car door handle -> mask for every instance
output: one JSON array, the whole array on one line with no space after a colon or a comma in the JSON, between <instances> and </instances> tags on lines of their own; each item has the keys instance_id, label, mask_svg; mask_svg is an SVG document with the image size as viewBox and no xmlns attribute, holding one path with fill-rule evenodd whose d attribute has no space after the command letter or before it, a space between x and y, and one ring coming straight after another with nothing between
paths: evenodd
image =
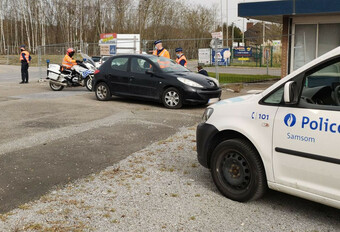
<instances>
[{"instance_id":1,"label":"car door handle","mask_svg":"<svg viewBox=\"0 0 340 232\"><path fill-rule=\"evenodd\" d=\"M130 76L129 79L129 81L133 81L135 79L134 76Z\"/></svg>"}]
</instances>

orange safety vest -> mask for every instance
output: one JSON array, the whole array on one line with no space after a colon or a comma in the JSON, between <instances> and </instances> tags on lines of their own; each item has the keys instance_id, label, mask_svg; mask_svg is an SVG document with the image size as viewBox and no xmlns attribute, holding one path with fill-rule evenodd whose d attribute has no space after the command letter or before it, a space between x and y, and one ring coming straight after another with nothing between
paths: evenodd
<instances>
[{"instance_id":1,"label":"orange safety vest","mask_svg":"<svg viewBox=\"0 0 340 232\"><path fill-rule=\"evenodd\" d=\"M62 66L66 68L66 69L70 69L75 65L77 64L75 60L73 60L70 56L66 54L64 57L64 58L62 62Z\"/></svg>"},{"instance_id":2,"label":"orange safety vest","mask_svg":"<svg viewBox=\"0 0 340 232\"><path fill-rule=\"evenodd\" d=\"M161 56L165 57L169 59L170 59L170 55L168 51L165 49L163 49L162 52L161 51L159 55L157 55L158 50L154 50L153 53L153 55L161 57L159 56Z\"/></svg>"},{"instance_id":3,"label":"orange safety vest","mask_svg":"<svg viewBox=\"0 0 340 232\"><path fill-rule=\"evenodd\" d=\"M185 67L187 67L187 60L185 56L183 55L181 55L181 57L176 59L176 63L179 64L180 64L181 60L185 60L184 68Z\"/></svg>"},{"instance_id":4,"label":"orange safety vest","mask_svg":"<svg viewBox=\"0 0 340 232\"><path fill-rule=\"evenodd\" d=\"M25 58L27 63L29 63L29 56L30 56L28 51L25 50L21 52L20 57L20 61L24 61L24 57L23 59L22 54L24 54Z\"/></svg>"}]
</instances>

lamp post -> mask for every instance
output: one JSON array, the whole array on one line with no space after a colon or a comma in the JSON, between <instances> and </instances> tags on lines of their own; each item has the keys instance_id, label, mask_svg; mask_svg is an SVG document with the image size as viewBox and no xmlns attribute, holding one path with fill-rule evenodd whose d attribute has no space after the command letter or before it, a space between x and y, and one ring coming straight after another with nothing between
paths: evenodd
<instances>
[{"instance_id":1,"label":"lamp post","mask_svg":"<svg viewBox=\"0 0 340 232\"><path fill-rule=\"evenodd\" d=\"M226 31L227 29L226 34L227 47L229 47L229 36L228 21L228 0L226 0Z\"/></svg>"}]
</instances>

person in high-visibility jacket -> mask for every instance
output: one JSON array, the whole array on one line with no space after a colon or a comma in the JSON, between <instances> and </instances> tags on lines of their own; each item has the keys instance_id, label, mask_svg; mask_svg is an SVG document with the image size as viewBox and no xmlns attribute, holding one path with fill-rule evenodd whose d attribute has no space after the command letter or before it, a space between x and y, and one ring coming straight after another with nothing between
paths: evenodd
<instances>
[{"instance_id":1,"label":"person in high-visibility jacket","mask_svg":"<svg viewBox=\"0 0 340 232\"><path fill-rule=\"evenodd\" d=\"M21 65L21 76L22 80L19 84L28 83L29 76L28 73L29 64L31 59L31 57L28 51L26 51L25 46L26 45L21 45L20 49L21 51L20 57Z\"/></svg>"},{"instance_id":2,"label":"person in high-visibility jacket","mask_svg":"<svg viewBox=\"0 0 340 232\"><path fill-rule=\"evenodd\" d=\"M159 56L165 57L169 59L170 59L170 55L168 51L164 48L163 49L162 42L161 40L157 40L154 42L155 48L156 50L153 51L153 55L157 56L161 57Z\"/></svg>"},{"instance_id":3,"label":"person in high-visibility jacket","mask_svg":"<svg viewBox=\"0 0 340 232\"><path fill-rule=\"evenodd\" d=\"M67 51L66 55L64 57L62 62L62 66L66 69L69 69L70 70L73 66L77 64L76 60L72 59L73 56L75 52L73 48L68 48Z\"/></svg>"},{"instance_id":4,"label":"person in high-visibility jacket","mask_svg":"<svg viewBox=\"0 0 340 232\"><path fill-rule=\"evenodd\" d=\"M175 49L175 50L177 58L176 59L176 63L181 65L185 67L187 67L187 60L183 53L183 49L180 47L178 48Z\"/></svg>"}]
</instances>

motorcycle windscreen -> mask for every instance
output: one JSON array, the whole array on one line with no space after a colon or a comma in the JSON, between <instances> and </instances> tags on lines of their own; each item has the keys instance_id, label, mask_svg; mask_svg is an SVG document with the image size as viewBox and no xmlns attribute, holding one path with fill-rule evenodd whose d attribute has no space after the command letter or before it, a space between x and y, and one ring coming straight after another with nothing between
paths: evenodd
<instances>
[{"instance_id":1,"label":"motorcycle windscreen","mask_svg":"<svg viewBox=\"0 0 340 232\"><path fill-rule=\"evenodd\" d=\"M87 61L92 65L95 67L95 64L91 57L90 58L87 54L81 53L80 53L83 59L87 59L85 60Z\"/></svg>"}]
</instances>

